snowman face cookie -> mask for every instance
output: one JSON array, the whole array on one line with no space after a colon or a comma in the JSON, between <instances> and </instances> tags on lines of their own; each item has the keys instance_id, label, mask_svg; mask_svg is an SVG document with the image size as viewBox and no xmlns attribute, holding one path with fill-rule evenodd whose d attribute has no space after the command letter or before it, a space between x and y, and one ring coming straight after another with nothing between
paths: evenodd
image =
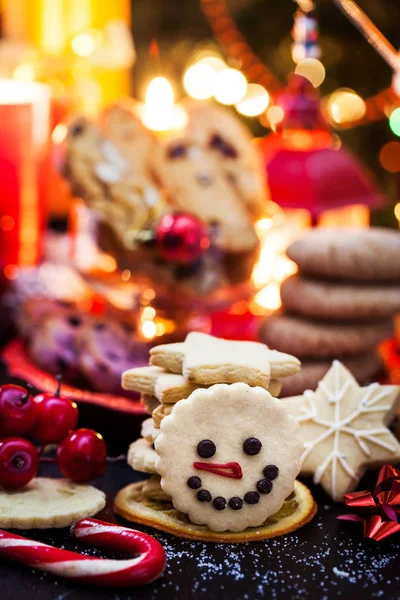
<instances>
[{"instance_id":1,"label":"snowman face cookie","mask_svg":"<svg viewBox=\"0 0 400 600\"><path fill-rule=\"evenodd\" d=\"M249 527L259 526L271 515L277 512L293 489L295 479L300 469L300 459L303 446L300 439L298 423L287 412L282 402L273 398L266 390L240 383L230 385L220 384L193 392L190 397L177 403L169 416L165 417L161 424L161 432L155 442L157 455L156 470L161 476L161 484L164 491L171 496L175 508L188 515L193 523L207 525L212 531L242 531Z\"/></svg>"}]
</instances>

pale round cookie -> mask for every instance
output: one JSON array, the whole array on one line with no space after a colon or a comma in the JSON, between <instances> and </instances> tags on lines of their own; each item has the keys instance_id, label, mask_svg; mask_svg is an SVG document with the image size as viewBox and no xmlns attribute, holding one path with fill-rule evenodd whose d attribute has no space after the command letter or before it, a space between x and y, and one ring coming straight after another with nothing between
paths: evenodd
<instances>
[{"instance_id":1,"label":"pale round cookie","mask_svg":"<svg viewBox=\"0 0 400 600\"><path fill-rule=\"evenodd\" d=\"M400 311L400 285L393 285L334 282L311 279L295 274L282 283L280 292L283 306L288 311L315 318L321 318L337 320L354 319L376 319L389 317Z\"/></svg>"},{"instance_id":2,"label":"pale round cookie","mask_svg":"<svg viewBox=\"0 0 400 600\"><path fill-rule=\"evenodd\" d=\"M68 527L82 518L93 516L104 508L106 500L104 493L92 486L74 483L66 479L54 479L37 477L23 488L16 490L0 490L0 528L11 529L40 529Z\"/></svg>"},{"instance_id":3,"label":"pale round cookie","mask_svg":"<svg viewBox=\"0 0 400 600\"><path fill-rule=\"evenodd\" d=\"M319 382L328 371L332 363L330 360L306 361L302 363L302 368L299 373L284 380L282 383L281 398L302 394L306 389L315 390ZM382 365L382 361L374 351L369 353L346 357L342 361L359 383L364 384L378 372Z\"/></svg>"},{"instance_id":4,"label":"pale round cookie","mask_svg":"<svg viewBox=\"0 0 400 600\"><path fill-rule=\"evenodd\" d=\"M297 264L302 273L328 277L363 281L380 280L392 280L400 278L400 232L382 228L375 228L355 230L351 229L340 229L319 228L309 230L304 236L290 245L286 254Z\"/></svg>"},{"instance_id":5,"label":"pale round cookie","mask_svg":"<svg viewBox=\"0 0 400 600\"><path fill-rule=\"evenodd\" d=\"M141 427L141 437L151 444L153 444L160 431L160 430L155 428L153 418L148 418L143 421Z\"/></svg>"},{"instance_id":6,"label":"pale round cookie","mask_svg":"<svg viewBox=\"0 0 400 600\"><path fill-rule=\"evenodd\" d=\"M212 531L242 531L249 527L259 526L271 515L277 512L293 489L296 476L300 468L300 458L303 446L300 440L298 423L288 414L281 401L273 398L266 390L240 383L230 385L220 384L193 392L189 398L174 405L171 415L164 418L161 424L161 432L155 443L157 455L156 468L161 476L161 485L165 493L172 497L172 501L176 509L188 515L193 524L207 525Z\"/></svg>"},{"instance_id":7,"label":"pale round cookie","mask_svg":"<svg viewBox=\"0 0 400 600\"><path fill-rule=\"evenodd\" d=\"M264 319L259 331L260 339L269 346L276 348L284 352L290 353L300 358L307 357L319 358L324 357L336 357L365 352L374 347L386 338L391 337L393 330L393 322L389 320L361 323L336 323L325 321L315 321L289 314L279 313Z\"/></svg>"},{"instance_id":8,"label":"pale round cookie","mask_svg":"<svg viewBox=\"0 0 400 600\"><path fill-rule=\"evenodd\" d=\"M157 455L150 442L142 438L140 438L130 445L128 450L127 463L135 470L141 472L153 474L158 474L155 465Z\"/></svg>"}]
</instances>

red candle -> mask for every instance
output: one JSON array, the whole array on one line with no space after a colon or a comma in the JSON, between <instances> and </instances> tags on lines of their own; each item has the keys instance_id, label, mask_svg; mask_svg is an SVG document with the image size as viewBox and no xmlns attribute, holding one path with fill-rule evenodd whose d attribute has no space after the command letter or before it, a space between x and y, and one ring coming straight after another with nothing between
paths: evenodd
<instances>
[{"instance_id":1,"label":"red candle","mask_svg":"<svg viewBox=\"0 0 400 600\"><path fill-rule=\"evenodd\" d=\"M44 223L44 213L46 184L46 175L48 167L48 151L50 92L47 86L37 83L0 79L0 275L8 279L15 279L18 275L20 266L35 265L40 255L40 245Z\"/></svg>"}]
</instances>

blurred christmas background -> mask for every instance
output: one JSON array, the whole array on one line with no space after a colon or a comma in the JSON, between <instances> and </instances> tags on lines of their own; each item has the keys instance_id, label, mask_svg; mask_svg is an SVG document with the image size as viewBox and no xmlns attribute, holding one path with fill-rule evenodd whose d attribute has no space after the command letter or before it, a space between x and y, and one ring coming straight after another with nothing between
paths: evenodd
<instances>
[{"instance_id":1,"label":"blurred christmas background","mask_svg":"<svg viewBox=\"0 0 400 600\"><path fill-rule=\"evenodd\" d=\"M74 309L130 322L140 343L153 343L195 327L221 336L255 338L257 326L254 317L264 317L280 307L279 287L282 281L297 270L284 254L287 245L307 228L324 225L366 227L370 224L398 228L400 219L398 174L400 170L400 63L397 50L399 17L392 1L361 0L360 5L370 19L356 9L354 23L343 11L345 0L287 0L277 3L264 0L67 0L0 0L1 32L0 55L0 115L4 124L0 140L0 220L3 279L14 284L13 299L40 295L71 302ZM250 231L257 243L237 250L215 241L214 219L196 213L177 217L169 210L160 187L173 196L169 182L151 183L151 203L142 189L147 212L144 221L128 230L131 245L122 252L115 241L99 250L91 239L94 202L83 195L86 205L73 198L65 176L65 149L69 122L79 113L95 121L104 109L127 95L134 98L134 119L139 119L161 147L177 134L193 135L188 99L214 102L243 123L256 138L253 144L262 160L262 210L245 207ZM239 154L222 132L211 136L208 147L222 154L223 169ZM105 184L126 169L126 159L108 145ZM133 347L120 360L124 367L147 354L147 346L138 358ZM49 223L70 236L45 235L45 224ZM63 342L53 340L51 327L46 334L56 344L71 343L72 331L66 331ZM146 282L135 270L139 257L145 264ZM19 361L21 346L13 346L7 358ZM113 224L114 213L102 214L103 226ZM27 320L44 316L30 305ZM172 159L187 152L181 145L173 147ZM75 125L69 139L84 132L86 126ZM26 270L45 256L40 269ZM41 372L31 371L31 379L40 382ZM25 104L32 106L32 114L22 114ZM251 167L254 186L260 173ZM28 120L34 134L28 144ZM233 184L229 168L223 176ZM18 324L24 336L25 320ZM29 367L19 364L20 375Z\"/></svg>"}]
</instances>

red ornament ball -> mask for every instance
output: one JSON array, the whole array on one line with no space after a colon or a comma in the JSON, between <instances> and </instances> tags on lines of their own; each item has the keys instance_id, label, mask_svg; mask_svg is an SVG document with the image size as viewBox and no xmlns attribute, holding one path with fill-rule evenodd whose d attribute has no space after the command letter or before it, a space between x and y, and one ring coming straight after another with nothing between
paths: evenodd
<instances>
[{"instance_id":1,"label":"red ornament ball","mask_svg":"<svg viewBox=\"0 0 400 600\"><path fill-rule=\"evenodd\" d=\"M98 433L89 429L80 429L70 434L60 445L57 452L57 463L63 475L76 482L86 482L98 477L104 473L107 467L106 456L107 458L107 450L102 436Z\"/></svg>"},{"instance_id":2,"label":"red ornament ball","mask_svg":"<svg viewBox=\"0 0 400 600\"><path fill-rule=\"evenodd\" d=\"M156 232L156 241L157 247L163 259L169 262L174 262L180 264L189 264L195 262L206 250L209 246L209 241L205 227L203 223L193 215L181 213L163 215L159 223Z\"/></svg>"},{"instance_id":3,"label":"red ornament ball","mask_svg":"<svg viewBox=\"0 0 400 600\"><path fill-rule=\"evenodd\" d=\"M77 425L79 416L77 404L69 399L60 396L60 391L62 379L60 375L57 377L58 385L57 390L53 393L42 393L34 397L37 408L37 420L33 432L33 436L39 441L44 444L53 443L58 443L65 439L69 433L75 429Z\"/></svg>"},{"instance_id":4,"label":"red ornament ball","mask_svg":"<svg viewBox=\"0 0 400 600\"><path fill-rule=\"evenodd\" d=\"M36 423L37 415L37 407L29 391L19 386L10 384L7 384L0 387L0 436L5 436L24 435L31 432Z\"/></svg>"},{"instance_id":5,"label":"red ornament ball","mask_svg":"<svg viewBox=\"0 0 400 600\"><path fill-rule=\"evenodd\" d=\"M37 449L28 440L17 437L10 437L0 440L0 487L7 489L14 489L21 488L34 478L38 470L39 460Z\"/></svg>"}]
</instances>

